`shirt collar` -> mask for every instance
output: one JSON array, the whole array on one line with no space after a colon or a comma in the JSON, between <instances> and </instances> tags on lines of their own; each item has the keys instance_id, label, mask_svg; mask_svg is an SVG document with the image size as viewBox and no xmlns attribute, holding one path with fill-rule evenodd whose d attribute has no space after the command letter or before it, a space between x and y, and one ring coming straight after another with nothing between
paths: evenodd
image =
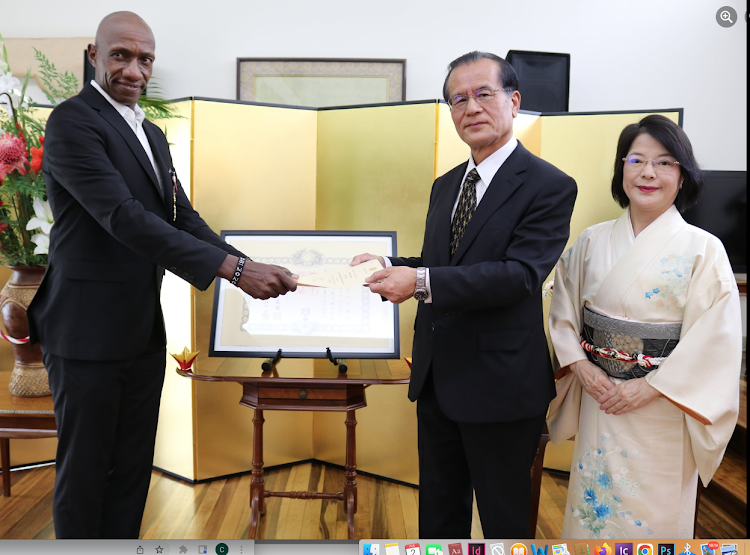
<instances>
[{"instance_id":1,"label":"shirt collar","mask_svg":"<svg viewBox=\"0 0 750 555\"><path fill-rule=\"evenodd\" d=\"M490 155L477 166L474 161L472 155L470 157L466 173L470 172L473 168L477 169L481 179L485 184L489 185L497 172L502 165L508 158L516 148L518 144L518 141L513 134L508 142Z\"/></svg>"},{"instance_id":2,"label":"shirt collar","mask_svg":"<svg viewBox=\"0 0 750 555\"><path fill-rule=\"evenodd\" d=\"M145 114L137 103L131 110L131 108L113 99L108 93L103 90L95 80L91 80L91 84L120 114L127 121L134 121L142 125L143 121L145 118Z\"/></svg>"}]
</instances>

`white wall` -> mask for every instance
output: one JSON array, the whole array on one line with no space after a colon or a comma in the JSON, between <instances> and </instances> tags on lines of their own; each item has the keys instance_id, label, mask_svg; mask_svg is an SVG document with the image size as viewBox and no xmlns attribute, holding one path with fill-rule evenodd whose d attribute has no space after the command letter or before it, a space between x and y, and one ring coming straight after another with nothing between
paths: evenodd
<instances>
[{"instance_id":1,"label":"white wall","mask_svg":"<svg viewBox=\"0 0 750 555\"><path fill-rule=\"evenodd\" d=\"M626 2L538 0L513 1L501 0L384 0L366 3L349 0L287 1L229 0L208 2L195 0L171 1L135 0L125 3L103 0L36 0L33 11L11 7L13 0L0 0L0 31L6 38L92 36L101 17L120 8L137 12L150 23L157 39L156 74L170 97L197 96L235 99L237 57L358 57L407 59L407 100L439 98L447 62L473 49L492 51L504 57L509 49L571 53L570 111L649 109L684 107L684 125L705 170L747 170L747 70L745 5L738 0L630 0ZM714 14L723 5L734 6L740 20L728 30L717 25Z\"/></svg>"}]
</instances>

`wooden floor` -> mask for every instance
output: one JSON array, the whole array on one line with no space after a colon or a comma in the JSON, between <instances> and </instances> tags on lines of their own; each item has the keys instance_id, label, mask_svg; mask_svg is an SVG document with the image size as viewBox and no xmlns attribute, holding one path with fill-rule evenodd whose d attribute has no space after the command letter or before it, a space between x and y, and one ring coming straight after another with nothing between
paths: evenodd
<instances>
[{"instance_id":1,"label":"wooden floor","mask_svg":"<svg viewBox=\"0 0 750 555\"><path fill-rule=\"evenodd\" d=\"M154 470L140 536L145 539L237 539L247 537L249 518L249 493L250 475L192 485ZM355 518L355 528L360 538L418 538L418 491L414 488L358 474L358 511ZM55 470L54 466L12 472L12 497L0 497L0 539L54 539L51 509ZM267 513L261 520L258 539L346 539L346 519L341 502L325 500L297 500L282 498L268 498ZM268 490L309 490L339 492L345 479L343 470L315 462L267 471L266 482ZM544 472L536 537L547 539L560 538L568 481L566 476ZM720 509L702 503L699 518L698 535L703 538L745 538L747 529L727 522ZM475 506L472 539L482 539L481 528Z\"/></svg>"}]
</instances>

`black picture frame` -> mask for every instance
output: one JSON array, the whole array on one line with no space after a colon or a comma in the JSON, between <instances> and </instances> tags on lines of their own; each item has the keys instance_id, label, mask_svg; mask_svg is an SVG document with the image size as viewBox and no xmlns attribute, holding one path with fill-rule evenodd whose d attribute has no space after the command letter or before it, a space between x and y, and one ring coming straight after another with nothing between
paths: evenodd
<instances>
[{"instance_id":1,"label":"black picture frame","mask_svg":"<svg viewBox=\"0 0 750 555\"><path fill-rule=\"evenodd\" d=\"M219 320L223 315L222 299L226 291L235 289L227 280L217 280L215 286L211 322L211 333L209 343L209 357L220 357L268 358L275 357L281 348L283 358L328 358L328 348L333 357L355 359L400 359L399 314L398 305L388 302L368 291L362 293L368 295L378 303L386 303L390 312L390 347L386 349L369 349L363 348L356 350L336 344L334 337L323 337L318 345L312 348L271 345L248 348L241 346L226 346L220 340L221 330L219 326ZM388 256L397 256L397 233L393 231L342 231L320 230L285 231L269 230L222 230L221 238L230 243L238 239L246 241L255 238L259 240L271 240L293 242L296 237L302 243L320 238L325 240L340 238L343 242L347 239L385 239L388 243ZM263 257L255 258L256 261L283 265L287 257L281 256L269 261ZM345 265L344 259L333 258L331 265ZM253 259L253 252L245 253ZM267 301L256 301L262 303Z\"/></svg>"}]
</instances>

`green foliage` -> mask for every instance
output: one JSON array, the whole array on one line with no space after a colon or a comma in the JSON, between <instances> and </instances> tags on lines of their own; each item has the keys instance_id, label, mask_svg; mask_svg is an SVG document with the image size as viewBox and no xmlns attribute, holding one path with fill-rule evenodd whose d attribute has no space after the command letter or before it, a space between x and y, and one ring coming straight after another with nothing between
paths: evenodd
<instances>
[{"instance_id":1,"label":"green foliage","mask_svg":"<svg viewBox=\"0 0 750 555\"><path fill-rule=\"evenodd\" d=\"M184 117L175 113L175 108L164 96L165 92L153 76L149 81L147 90L147 94L142 95L138 102L148 120L167 119L181 119Z\"/></svg>"},{"instance_id":2,"label":"green foliage","mask_svg":"<svg viewBox=\"0 0 750 555\"><path fill-rule=\"evenodd\" d=\"M80 89L77 78L70 72L61 73L49 59L40 51L35 48L35 56L40 65L39 75L45 86L43 91L50 103L55 106L60 102L78 93Z\"/></svg>"}]
</instances>

